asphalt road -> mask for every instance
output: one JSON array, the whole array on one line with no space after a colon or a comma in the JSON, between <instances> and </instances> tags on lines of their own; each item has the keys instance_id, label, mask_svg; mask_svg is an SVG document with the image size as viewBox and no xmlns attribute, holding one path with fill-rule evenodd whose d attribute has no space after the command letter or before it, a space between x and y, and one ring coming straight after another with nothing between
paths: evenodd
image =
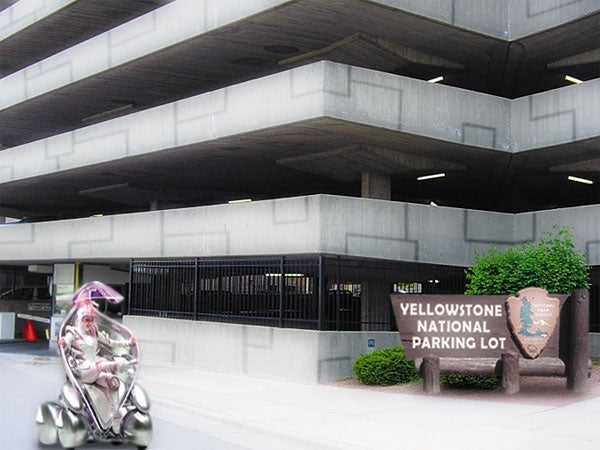
<instances>
[{"instance_id":1,"label":"asphalt road","mask_svg":"<svg viewBox=\"0 0 600 450\"><path fill-rule=\"evenodd\" d=\"M27 342L11 343L0 343L0 447L4 450L23 450L60 449L60 445L48 446L38 443L35 419L37 407L45 401L56 401L64 379L64 370L58 358L51 354L47 347L47 342L31 343ZM151 413L153 422L153 439L149 449L166 450L172 449L241 450L248 448L214 438L194 429L193 421L185 421L192 426L182 425L171 419L181 413L163 406L157 415ZM122 445L117 447L105 442L93 442L79 448L92 450L117 449L129 450L137 448L132 445Z\"/></svg>"}]
</instances>

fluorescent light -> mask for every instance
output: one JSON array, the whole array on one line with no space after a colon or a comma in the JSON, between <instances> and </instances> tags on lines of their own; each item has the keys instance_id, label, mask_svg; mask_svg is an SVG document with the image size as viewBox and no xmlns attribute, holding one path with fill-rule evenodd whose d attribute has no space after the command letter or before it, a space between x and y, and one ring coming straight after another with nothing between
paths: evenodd
<instances>
[{"instance_id":1,"label":"fluorescent light","mask_svg":"<svg viewBox=\"0 0 600 450\"><path fill-rule=\"evenodd\" d=\"M437 207L438 205L435 201L431 200L433 201L430 201L429 205L433 207Z\"/></svg>"},{"instance_id":2,"label":"fluorescent light","mask_svg":"<svg viewBox=\"0 0 600 450\"><path fill-rule=\"evenodd\" d=\"M574 176L567 176L568 180L581 183L588 184L593 184L593 181L586 179Z\"/></svg>"},{"instance_id":3,"label":"fluorescent light","mask_svg":"<svg viewBox=\"0 0 600 450\"><path fill-rule=\"evenodd\" d=\"M307 276L303 273L285 273L284 276L287 277L304 277ZM270 277L279 277L283 274L279 273L266 273L265 276Z\"/></svg>"},{"instance_id":4,"label":"fluorescent light","mask_svg":"<svg viewBox=\"0 0 600 450\"><path fill-rule=\"evenodd\" d=\"M565 75L565 80L576 84L580 84L584 82L583 81L571 76L567 75L566 77Z\"/></svg>"},{"instance_id":5,"label":"fluorescent light","mask_svg":"<svg viewBox=\"0 0 600 450\"><path fill-rule=\"evenodd\" d=\"M242 199L232 200L228 201L229 204L234 204L241 203L250 202L253 200L249 198L246 199Z\"/></svg>"},{"instance_id":6,"label":"fluorescent light","mask_svg":"<svg viewBox=\"0 0 600 450\"><path fill-rule=\"evenodd\" d=\"M440 76L427 80L429 83L436 83L442 81L443 81L444 77L443 76Z\"/></svg>"},{"instance_id":7,"label":"fluorescent light","mask_svg":"<svg viewBox=\"0 0 600 450\"><path fill-rule=\"evenodd\" d=\"M436 173L438 174L434 174L417 177L417 180L420 181L432 179L437 178L445 177L445 173Z\"/></svg>"}]
</instances>

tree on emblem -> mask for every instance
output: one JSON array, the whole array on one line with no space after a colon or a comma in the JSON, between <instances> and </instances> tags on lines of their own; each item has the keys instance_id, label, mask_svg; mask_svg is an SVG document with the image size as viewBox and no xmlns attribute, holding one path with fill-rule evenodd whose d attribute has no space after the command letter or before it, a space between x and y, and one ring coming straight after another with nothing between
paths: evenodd
<instances>
[{"instance_id":1,"label":"tree on emblem","mask_svg":"<svg viewBox=\"0 0 600 450\"><path fill-rule=\"evenodd\" d=\"M531 334L528 330L533 324L531 306L531 304L526 297L522 297L521 307L519 312L519 316L521 324L521 328L518 333L525 336L531 336Z\"/></svg>"},{"instance_id":2,"label":"tree on emblem","mask_svg":"<svg viewBox=\"0 0 600 450\"><path fill-rule=\"evenodd\" d=\"M529 330L533 325L531 305L530 301L523 295L522 300L521 307L519 311L519 317L521 324L521 328L518 333L519 334L524 336L535 337L544 337L548 335L548 333L543 331L538 328L535 333L531 333Z\"/></svg>"}]
</instances>

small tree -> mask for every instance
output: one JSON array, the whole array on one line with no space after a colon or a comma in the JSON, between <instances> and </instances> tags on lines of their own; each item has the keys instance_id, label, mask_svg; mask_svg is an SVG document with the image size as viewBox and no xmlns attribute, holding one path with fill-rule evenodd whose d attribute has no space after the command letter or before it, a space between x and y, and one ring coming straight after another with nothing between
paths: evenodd
<instances>
[{"instance_id":1,"label":"small tree","mask_svg":"<svg viewBox=\"0 0 600 450\"><path fill-rule=\"evenodd\" d=\"M479 295L513 294L524 288L532 286L543 288L552 293L568 293L578 288L589 288L589 268L585 263L585 257L576 251L572 239L572 234L568 229L555 227L553 231L545 233L539 243L528 243L502 251L495 249L484 255L475 255L473 264L466 272L467 283L466 294Z\"/></svg>"},{"instance_id":2,"label":"small tree","mask_svg":"<svg viewBox=\"0 0 600 450\"><path fill-rule=\"evenodd\" d=\"M568 229L555 227L552 232L546 232L538 244L528 243L502 251L495 249L490 250L488 254L475 256L473 265L466 270L467 281L466 294L475 295L491 295L514 294L520 290L532 286L546 289L550 293L568 293L578 288L589 288L589 268L585 263L585 257L576 251L572 239L572 234ZM493 388L499 384L498 378L493 376L476 376L455 375L441 377L444 383L459 387ZM522 317L524 327L530 324L531 318ZM520 313L527 317L527 308Z\"/></svg>"}]
</instances>

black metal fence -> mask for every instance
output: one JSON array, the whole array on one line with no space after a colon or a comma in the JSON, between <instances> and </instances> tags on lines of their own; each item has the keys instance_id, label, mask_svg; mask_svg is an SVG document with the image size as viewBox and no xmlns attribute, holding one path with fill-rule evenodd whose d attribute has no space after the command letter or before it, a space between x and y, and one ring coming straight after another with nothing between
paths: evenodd
<instances>
[{"instance_id":1,"label":"black metal fence","mask_svg":"<svg viewBox=\"0 0 600 450\"><path fill-rule=\"evenodd\" d=\"M419 292L460 293L464 292L464 270L460 268L445 268L440 266L394 263L319 255L264 258L159 260L132 260L131 271L129 313L137 315L281 327L326 330L376 330L387 331L396 329L390 304L387 299L365 312L366 301L362 284L368 281L383 286L385 298L389 293L403 291Z\"/></svg>"},{"instance_id":2,"label":"black metal fence","mask_svg":"<svg viewBox=\"0 0 600 450\"><path fill-rule=\"evenodd\" d=\"M199 259L171 261L133 261L131 273L130 312L136 314L185 319L290 327L314 328L318 322L319 300L319 268L320 260L313 258L275 258L267 259L205 260Z\"/></svg>"}]
</instances>

